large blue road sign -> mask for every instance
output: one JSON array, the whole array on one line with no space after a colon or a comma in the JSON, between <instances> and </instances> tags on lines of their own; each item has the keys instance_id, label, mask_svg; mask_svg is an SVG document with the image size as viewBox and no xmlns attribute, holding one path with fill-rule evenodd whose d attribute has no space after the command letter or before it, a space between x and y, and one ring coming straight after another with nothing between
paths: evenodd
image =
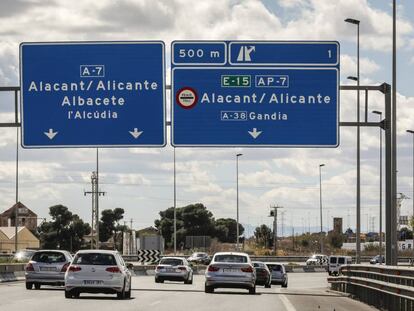
<instances>
[{"instance_id":1,"label":"large blue road sign","mask_svg":"<svg viewBox=\"0 0 414 311\"><path fill-rule=\"evenodd\" d=\"M27 148L56 147L157 147L165 146L165 48L163 42L150 41L148 42L84 42L62 43L22 43L20 48L22 132L22 145Z\"/></svg>"},{"instance_id":2,"label":"large blue road sign","mask_svg":"<svg viewBox=\"0 0 414 311\"><path fill-rule=\"evenodd\" d=\"M263 147L337 147L339 142L339 42L296 42L234 41L175 41L172 46L172 142L174 146L226 147L240 146Z\"/></svg>"}]
</instances>

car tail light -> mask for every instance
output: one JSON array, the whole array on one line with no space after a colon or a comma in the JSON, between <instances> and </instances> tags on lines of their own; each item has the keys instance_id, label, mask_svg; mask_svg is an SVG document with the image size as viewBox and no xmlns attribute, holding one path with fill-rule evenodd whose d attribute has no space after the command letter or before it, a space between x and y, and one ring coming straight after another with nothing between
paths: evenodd
<instances>
[{"instance_id":1,"label":"car tail light","mask_svg":"<svg viewBox=\"0 0 414 311\"><path fill-rule=\"evenodd\" d=\"M106 271L112 273L119 273L121 272L119 268L116 266L112 267L110 267L106 268Z\"/></svg>"},{"instance_id":2,"label":"car tail light","mask_svg":"<svg viewBox=\"0 0 414 311\"><path fill-rule=\"evenodd\" d=\"M215 272L219 271L219 267L213 266L209 266L208 269L209 272Z\"/></svg>"},{"instance_id":3,"label":"car tail light","mask_svg":"<svg viewBox=\"0 0 414 311\"><path fill-rule=\"evenodd\" d=\"M178 267L178 269L182 271L186 271L186 268L184 267Z\"/></svg>"},{"instance_id":4,"label":"car tail light","mask_svg":"<svg viewBox=\"0 0 414 311\"><path fill-rule=\"evenodd\" d=\"M164 268L162 266L158 266L157 265L156 270L160 270Z\"/></svg>"},{"instance_id":5,"label":"car tail light","mask_svg":"<svg viewBox=\"0 0 414 311\"><path fill-rule=\"evenodd\" d=\"M61 270L61 272L66 272L70 264L71 263L67 263L65 264L64 264Z\"/></svg>"},{"instance_id":6,"label":"car tail light","mask_svg":"<svg viewBox=\"0 0 414 311\"><path fill-rule=\"evenodd\" d=\"M242 272L251 273L253 273L253 267L249 266L248 267L242 268L241 269Z\"/></svg>"},{"instance_id":7,"label":"car tail light","mask_svg":"<svg viewBox=\"0 0 414 311\"><path fill-rule=\"evenodd\" d=\"M32 263L28 263L25 268L26 271L34 271L34 267L33 267Z\"/></svg>"},{"instance_id":8,"label":"car tail light","mask_svg":"<svg viewBox=\"0 0 414 311\"><path fill-rule=\"evenodd\" d=\"M70 272L77 272L82 270L81 267L77 266L70 266L68 270Z\"/></svg>"}]
</instances>

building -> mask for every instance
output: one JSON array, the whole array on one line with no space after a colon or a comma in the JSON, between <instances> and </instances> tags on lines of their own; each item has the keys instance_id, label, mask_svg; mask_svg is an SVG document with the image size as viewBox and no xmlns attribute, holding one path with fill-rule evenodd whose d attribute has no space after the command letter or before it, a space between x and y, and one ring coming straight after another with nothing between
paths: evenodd
<instances>
[{"instance_id":1,"label":"building","mask_svg":"<svg viewBox=\"0 0 414 311\"><path fill-rule=\"evenodd\" d=\"M16 207L18 212L18 221L17 223L19 227L24 226L28 228L32 232L36 231L37 227L37 221L38 217L37 214L32 211L20 202L18 202L4 212L0 214L0 227L15 227L15 213Z\"/></svg>"},{"instance_id":2,"label":"building","mask_svg":"<svg viewBox=\"0 0 414 311\"><path fill-rule=\"evenodd\" d=\"M333 218L333 231L336 233L342 234L343 233L343 229L342 222L343 224L342 218L335 218L337 217Z\"/></svg>"},{"instance_id":3,"label":"building","mask_svg":"<svg viewBox=\"0 0 414 311\"><path fill-rule=\"evenodd\" d=\"M23 249L39 249L40 245L39 239L35 236L33 234L27 227L18 227L17 240L18 243L17 248L18 250ZM0 227L0 253L11 253L15 251L15 227L9 227Z\"/></svg>"}]
</instances>

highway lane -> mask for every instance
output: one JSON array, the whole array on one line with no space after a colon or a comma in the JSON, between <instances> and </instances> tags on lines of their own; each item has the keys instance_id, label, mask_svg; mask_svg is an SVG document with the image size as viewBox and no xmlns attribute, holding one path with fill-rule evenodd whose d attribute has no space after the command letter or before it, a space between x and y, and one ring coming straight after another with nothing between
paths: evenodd
<instances>
[{"instance_id":1,"label":"highway lane","mask_svg":"<svg viewBox=\"0 0 414 311\"><path fill-rule=\"evenodd\" d=\"M154 310L161 311L165 310L172 311L194 310L201 311L221 310L254 311L278 310L283 311L334 311L346 310L365 311L371 311L375 309L341 295L327 291L326 273L289 273L289 288L283 289L279 286L274 286L270 289L257 287L257 295L248 295L246 290L217 289L214 294L204 294L204 277L200 275L194 276L194 285L185 285L181 283L167 282L163 284L156 284L152 276L138 276L133 278L133 284L132 299L120 301L116 299L114 295L103 295L81 294L80 299L65 299L62 288L45 287L40 290L26 290L23 282L5 283L0 284L0 310L61 311L127 311Z\"/></svg>"}]
</instances>

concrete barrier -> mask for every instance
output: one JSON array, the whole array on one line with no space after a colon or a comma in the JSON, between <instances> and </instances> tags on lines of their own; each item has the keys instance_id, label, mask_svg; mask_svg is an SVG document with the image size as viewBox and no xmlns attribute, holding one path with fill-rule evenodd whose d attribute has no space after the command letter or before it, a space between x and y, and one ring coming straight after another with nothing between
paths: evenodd
<instances>
[{"instance_id":1,"label":"concrete barrier","mask_svg":"<svg viewBox=\"0 0 414 311\"><path fill-rule=\"evenodd\" d=\"M25 264L0 264L0 283L24 280L24 270Z\"/></svg>"}]
</instances>

